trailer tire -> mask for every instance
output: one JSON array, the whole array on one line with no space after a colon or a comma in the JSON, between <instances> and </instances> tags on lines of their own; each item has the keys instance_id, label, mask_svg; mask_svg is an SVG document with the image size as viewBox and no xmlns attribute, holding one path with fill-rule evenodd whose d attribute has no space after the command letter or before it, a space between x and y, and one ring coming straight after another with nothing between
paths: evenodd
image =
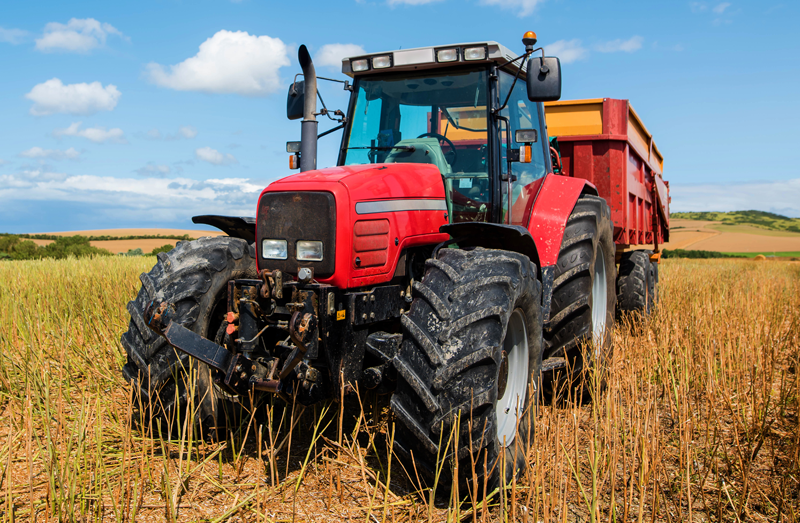
<instances>
[{"instance_id":1,"label":"trailer tire","mask_svg":"<svg viewBox=\"0 0 800 523\"><path fill-rule=\"evenodd\" d=\"M478 497L490 492L504 480L509 481L522 470L533 434L533 409L537 403L543 343L542 334L541 285L537 278L537 268L527 256L507 251L476 248L471 250L441 249L436 257L428 260L422 281L413 283L414 299L408 313L401 317L405 339L393 362L397 372L397 386L390 402L396 420L395 451L411 465L407 471L417 471L428 484L438 478L440 488L447 489L455 477ZM457 432L458 445L449 439Z\"/></svg>"},{"instance_id":2,"label":"trailer tire","mask_svg":"<svg viewBox=\"0 0 800 523\"><path fill-rule=\"evenodd\" d=\"M147 327L143 319L145 309L152 300L167 301L175 305L177 322L198 334L221 343L225 325L224 316L227 311L225 300L228 280L239 278L252 278L256 276L254 246L241 239L226 237L204 237L197 240L179 242L173 250L158 254L158 263L148 272L140 275L142 286L136 298L128 303L127 308L131 317L128 330L121 337L121 343L127 354L127 362L122 369L122 374L134 389L134 406L138 409L139 417L136 422L143 422L155 432L174 434L181 424L190 405L194 406L194 422L198 423L203 432L202 437L216 436L218 429L225 425L226 414L236 409L233 398L220 392L212 382L210 369L206 365L171 347L166 340ZM196 369L197 378L192 399L186 383L190 371Z\"/></svg>"},{"instance_id":3,"label":"trailer tire","mask_svg":"<svg viewBox=\"0 0 800 523\"><path fill-rule=\"evenodd\" d=\"M650 294L652 298L653 309L658 305L660 296L658 282L659 284L659 263L654 261L650 265Z\"/></svg>"},{"instance_id":4,"label":"trailer tire","mask_svg":"<svg viewBox=\"0 0 800 523\"><path fill-rule=\"evenodd\" d=\"M615 248L609 207L604 199L593 195L583 195L578 200L566 224L557 263L554 270L553 287L549 317L545 324L544 334L546 345L542 385L547 399L559 398L570 391L576 400L588 400L594 390L589 369L597 369L600 382L599 388L604 387L607 364L612 355L611 334L616 306L616 277ZM584 356L591 359L586 362Z\"/></svg>"},{"instance_id":5,"label":"trailer tire","mask_svg":"<svg viewBox=\"0 0 800 523\"><path fill-rule=\"evenodd\" d=\"M626 316L637 315L645 318L650 316L655 304L655 282L657 266L648 259L652 251L642 250L623 252L620 262L617 283L617 315L620 320Z\"/></svg>"}]
</instances>

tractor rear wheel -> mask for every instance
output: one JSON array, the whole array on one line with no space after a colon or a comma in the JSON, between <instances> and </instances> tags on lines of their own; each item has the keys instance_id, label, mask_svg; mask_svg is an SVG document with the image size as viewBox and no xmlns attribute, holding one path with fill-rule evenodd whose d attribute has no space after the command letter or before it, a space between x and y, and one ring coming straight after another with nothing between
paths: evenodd
<instances>
[{"instance_id":1,"label":"tractor rear wheel","mask_svg":"<svg viewBox=\"0 0 800 523\"><path fill-rule=\"evenodd\" d=\"M554 274L553 289L549 318L546 322L544 334L546 343L543 383L544 392L551 397L558 396L565 391L565 386L572 387L576 399L588 398L592 388L587 370L595 367L600 373L601 383L607 360L611 357L611 329L613 325L616 301L615 285L616 281L615 248L609 207L604 199L590 194L580 197L567 221Z\"/></svg>"},{"instance_id":2,"label":"tractor rear wheel","mask_svg":"<svg viewBox=\"0 0 800 523\"><path fill-rule=\"evenodd\" d=\"M401 318L405 339L393 363L397 371L397 387L390 404L398 422L394 445L399 455L414 465L408 472L416 471L430 482L438 477L440 486L448 488L454 479L472 490L473 495L478 496L511 479L523 469L533 434L533 409L538 400L539 378L543 346L541 304L541 285L537 278L537 268L527 256L507 251L477 248L472 250L441 249L436 258L428 260L422 281L413 283L414 300L408 313Z\"/></svg>"},{"instance_id":3,"label":"tractor rear wheel","mask_svg":"<svg viewBox=\"0 0 800 523\"><path fill-rule=\"evenodd\" d=\"M636 314L646 317L650 315L655 305L656 295L655 281L657 274L657 265L651 262L649 258L651 251L641 250L623 252L621 259L617 284L617 298L618 316L621 317L625 315Z\"/></svg>"},{"instance_id":4,"label":"tractor rear wheel","mask_svg":"<svg viewBox=\"0 0 800 523\"><path fill-rule=\"evenodd\" d=\"M230 412L234 406L230 397L222 393L212 383L210 370L206 365L171 347L166 340L147 327L143 318L145 309L152 300L166 301L175 304L177 321L185 327L204 337L220 342L224 332L224 317L227 310L225 299L228 280L255 277L254 247L243 240L229 237L205 237L197 240L181 242L171 251L158 254L158 263L148 272L141 275L142 286L136 298L127 304L131 318L128 331L122 335L121 342L126 351L128 360L121 370L134 389L135 405L143 416L142 420L156 431L174 433L182 424L189 408L193 406L194 422L200 423L204 436L213 435L225 424L225 411ZM190 386L190 372L196 374L196 381Z\"/></svg>"}]
</instances>

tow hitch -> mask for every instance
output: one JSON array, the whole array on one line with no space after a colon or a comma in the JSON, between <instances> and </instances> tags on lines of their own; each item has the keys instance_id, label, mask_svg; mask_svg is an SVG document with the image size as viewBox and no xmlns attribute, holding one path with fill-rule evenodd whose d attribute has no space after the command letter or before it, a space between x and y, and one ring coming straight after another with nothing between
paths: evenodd
<instances>
[{"instance_id":1,"label":"tow hitch","mask_svg":"<svg viewBox=\"0 0 800 523\"><path fill-rule=\"evenodd\" d=\"M203 362L225 375L220 384L237 394L245 395L252 389L278 393L282 392L280 380L272 377L275 371L277 360L273 360L274 364L269 368L241 354L233 354L224 347L204 338L172 320L176 309L173 305L165 302L158 303L154 301L145 310L144 318L150 328L158 334L164 337L171 346Z\"/></svg>"}]
</instances>

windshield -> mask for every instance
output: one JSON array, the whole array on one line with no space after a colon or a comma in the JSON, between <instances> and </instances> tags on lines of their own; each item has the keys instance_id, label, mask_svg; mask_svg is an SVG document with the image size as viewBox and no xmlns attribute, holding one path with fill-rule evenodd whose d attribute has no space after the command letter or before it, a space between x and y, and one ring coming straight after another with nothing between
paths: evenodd
<instances>
[{"instance_id":1,"label":"windshield","mask_svg":"<svg viewBox=\"0 0 800 523\"><path fill-rule=\"evenodd\" d=\"M436 166L444 177L452 221L487 220L488 203L491 199L487 160L487 72L483 69L474 71L411 75L359 80L352 120L344 154L344 165L375 163L428 163Z\"/></svg>"}]
</instances>

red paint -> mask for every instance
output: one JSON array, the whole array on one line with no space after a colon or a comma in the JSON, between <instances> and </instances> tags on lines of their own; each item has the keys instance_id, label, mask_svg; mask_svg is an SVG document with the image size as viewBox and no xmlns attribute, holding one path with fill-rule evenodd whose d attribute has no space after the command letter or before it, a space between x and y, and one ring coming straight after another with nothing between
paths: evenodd
<instances>
[{"instance_id":1,"label":"red paint","mask_svg":"<svg viewBox=\"0 0 800 523\"><path fill-rule=\"evenodd\" d=\"M389 235L390 228L388 219L383 219L379 220L362 220L356 221L353 230L353 268L363 268L386 265L387 259L387 254L390 242Z\"/></svg>"},{"instance_id":2,"label":"red paint","mask_svg":"<svg viewBox=\"0 0 800 523\"><path fill-rule=\"evenodd\" d=\"M657 163L648 161L647 151L641 151L629 137L627 100L603 99L603 134L591 135L558 136L565 176L586 180L596 187L600 196L606 200L611 210L611 218L614 223L614 237L616 244L622 247L651 244L656 240L659 245L669 240L669 195L668 186L660 175L661 168Z\"/></svg>"},{"instance_id":3,"label":"red paint","mask_svg":"<svg viewBox=\"0 0 800 523\"><path fill-rule=\"evenodd\" d=\"M373 164L335 167L296 174L272 183L261 193L291 191L327 191L334 195L336 202L336 258L334 275L318 281L344 289L385 283L392 279L402 250L414 246L434 244L449 239L449 235L439 233L439 228L448 222L444 211L412 211L392 212L358 215L355 211L356 202L391 199L444 199L444 188L441 175L435 166L424 164ZM360 268L355 266L356 249L354 243L355 233L367 233L371 227L374 231L381 230L380 234L388 243L386 250L367 250L357 254L362 263ZM360 221L369 221L373 224L361 225L356 231L355 224ZM380 220L382 224L378 228L375 220ZM363 234L367 243L370 234ZM358 248L364 248L366 244L359 244Z\"/></svg>"},{"instance_id":4,"label":"red paint","mask_svg":"<svg viewBox=\"0 0 800 523\"><path fill-rule=\"evenodd\" d=\"M527 227L534 239L542 268L556 264L560 250L563 234L566 223L578 199L587 185L592 186L586 181L548 173L542 180L540 190L535 198ZM531 187L532 191L536 188Z\"/></svg>"}]
</instances>

